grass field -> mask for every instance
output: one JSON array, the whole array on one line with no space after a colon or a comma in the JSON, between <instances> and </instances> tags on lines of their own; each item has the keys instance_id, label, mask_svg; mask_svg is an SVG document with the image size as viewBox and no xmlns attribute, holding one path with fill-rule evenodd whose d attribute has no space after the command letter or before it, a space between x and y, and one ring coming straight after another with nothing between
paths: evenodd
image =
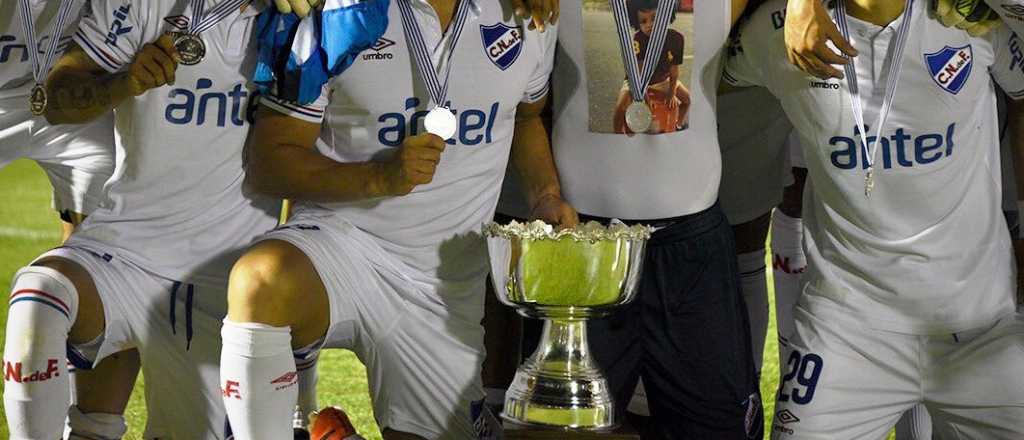
<instances>
[{"instance_id":1,"label":"grass field","mask_svg":"<svg viewBox=\"0 0 1024 440\"><path fill-rule=\"evenodd\" d=\"M0 285L6 291L16 270L44 251L56 245L59 241L58 222L50 206L50 187L39 168L31 162L20 161L0 170L0 262ZM353 354L339 350L329 350L320 359L320 373L319 396L321 405L334 404L343 406L366 439L380 439L379 433L371 415L364 369ZM774 394L779 374L776 339L769 337L766 346L761 388L767 415L773 414ZM145 406L141 397L144 384L140 379L127 412L130 428L126 439L141 439L146 416ZM5 417L0 424L0 438L8 438L6 421ZM0 321L6 323L6 304L0 308ZM772 317L768 335L775 335L775 323ZM771 315L774 317L774 303Z\"/></svg>"}]
</instances>

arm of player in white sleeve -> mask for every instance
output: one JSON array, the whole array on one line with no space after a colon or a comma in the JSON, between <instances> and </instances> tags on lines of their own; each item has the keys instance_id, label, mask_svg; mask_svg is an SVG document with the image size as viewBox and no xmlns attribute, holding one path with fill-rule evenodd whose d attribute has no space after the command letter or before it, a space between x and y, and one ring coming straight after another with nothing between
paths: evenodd
<instances>
[{"instance_id":1,"label":"arm of player in white sleeve","mask_svg":"<svg viewBox=\"0 0 1024 440\"><path fill-rule=\"evenodd\" d=\"M986 4L1001 17L1003 22L1015 32L1024 34L1024 0L985 0Z\"/></svg>"},{"instance_id":2,"label":"arm of player in white sleeve","mask_svg":"<svg viewBox=\"0 0 1024 440\"><path fill-rule=\"evenodd\" d=\"M75 42L100 66L109 72L115 73L131 63L137 53L145 43L156 40L159 35L161 26L148 26L150 11L149 5L138 1L92 0L79 23L79 27L73 37Z\"/></svg>"},{"instance_id":3,"label":"arm of player in white sleeve","mask_svg":"<svg viewBox=\"0 0 1024 440\"><path fill-rule=\"evenodd\" d=\"M990 68L990 73L994 79L1006 93L1010 97L1016 100L1024 98L1024 51L1022 47L1022 40L1011 30L1007 27L1001 27L989 36L992 42L995 55L994 63Z\"/></svg>"},{"instance_id":4,"label":"arm of player in white sleeve","mask_svg":"<svg viewBox=\"0 0 1024 440\"><path fill-rule=\"evenodd\" d=\"M542 55L530 78L528 85L521 102L528 103L534 103L539 101L547 96L550 85L550 78L553 70L557 39L558 28L556 24L549 24L544 32L536 31L526 31L526 38L538 39L542 51Z\"/></svg>"},{"instance_id":5,"label":"arm of player in white sleeve","mask_svg":"<svg viewBox=\"0 0 1024 440\"><path fill-rule=\"evenodd\" d=\"M322 90L320 95L314 102L304 105L278 98L273 94L261 95L259 104L280 113L311 123L318 124L322 122L330 96L330 82L322 86Z\"/></svg>"},{"instance_id":6,"label":"arm of player in white sleeve","mask_svg":"<svg viewBox=\"0 0 1024 440\"><path fill-rule=\"evenodd\" d=\"M769 49L758 43L771 39L770 36L760 35L756 21L760 18L760 14L756 14L740 25L736 35L725 50L726 61L722 77L727 84L737 87L766 86L766 78L764 70L766 61L759 56Z\"/></svg>"}]
</instances>

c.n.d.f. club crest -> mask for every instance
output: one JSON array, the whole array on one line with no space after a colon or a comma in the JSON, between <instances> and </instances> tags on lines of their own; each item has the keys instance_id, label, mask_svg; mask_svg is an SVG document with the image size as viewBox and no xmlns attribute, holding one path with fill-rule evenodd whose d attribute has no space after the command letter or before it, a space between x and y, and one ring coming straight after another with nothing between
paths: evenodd
<instances>
[{"instance_id":1,"label":"c.n.d.f. club crest","mask_svg":"<svg viewBox=\"0 0 1024 440\"><path fill-rule=\"evenodd\" d=\"M480 30L485 52L489 59L501 70L505 70L513 64L519 56L522 50L523 36L521 29L517 27L511 27L502 23L489 26L480 25Z\"/></svg>"},{"instance_id":2,"label":"c.n.d.f. club crest","mask_svg":"<svg viewBox=\"0 0 1024 440\"><path fill-rule=\"evenodd\" d=\"M959 48L954 48L947 46L937 52L925 55L926 64L933 79L938 86L950 93L957 94L966 83L971 73L973 62L973 54L971 46L967 45Z\"/></svg>"}]
</instances>

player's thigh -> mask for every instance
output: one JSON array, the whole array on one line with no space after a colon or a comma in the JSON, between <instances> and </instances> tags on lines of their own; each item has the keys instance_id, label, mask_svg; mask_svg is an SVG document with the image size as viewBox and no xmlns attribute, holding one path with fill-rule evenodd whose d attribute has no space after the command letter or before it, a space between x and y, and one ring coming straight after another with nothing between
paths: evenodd
<instances>
[{"instance_id":1,"label":"player's thigh","mask_svg":"<svg viewBox=\"0 0 1024 440\"><path fill-rule=\"evenodd\" d=\"M1024 383L1019 372L1024 364L1024 317L1014 316L1003 319L991 328L978 332L963 332L955 338L942 338L929 344L933 351L940 354L929 361L933 366L927 382L927 403L935 424L935 437L939 439L1024 439Z\"/></svg>"},{"instance_id":2,"label":"player's thigh","mask_svg":"<svg viewBox=\"0 0 1024 440\"><path fill-rule=\"evenodd\" d=\"M865 328L840 312L812 314L798 305L795 312L795 332L791 338L779 340L783 346L780 368L780 381L772 427L772 438L778 440L802 439L811 440L859 440L884 439L902 414L921 401L916 337L876 331Z\"/></svg>"},{"instance_id":3,"label":"player's thigh","mask_svg":"<svg viewBox=\"0 0 1024 440\"><path fill-rule=\"evenodd\" d=\"M105 316L104 307L91 273L81 264L65 255L52 251L45 254L31 264L56 270L66 277L75 287L78 298L78 311L69 335L69 342L73 344L89 342L103 334L105 325Z\"/></svg>"},{"instance_id":4,"label":"player's thigh","mask_svg":"<svg viewBox=\"0 0 1024 440\"><path fill-rule=\"evenodd\" d=\"M429 312L411 309L398 318L397 323L389 333L375 336L374 346L357 349L366 363L375 416L382 428L405 433L414 433L430 439L461 439L480 438L481 432L477 429L495 429L488 426L477 426L484 409L480 372L483 359L482 328L476 325L447 321Z\"/></svg>"},{"instance_id":5,"label":"player's thigh","mask_svg":"<svg viewBox=\"0 0 1024 440\"><path fill-rule=\"evenodd\" d=\"M140 368L140 360L138 350L132 349L110 355L91 370L78 370L74 376L77 400L77 407L84 413L96 413L123 414L126 408L135 384Z\"/></svg>"},{"instance_id":6,"label":"player's thigh","mask_svg":"<svg viewBox=\"0 0 1024 440\"><path fill-rule=\"evenodd\" d=\"M323 335L330 319L327 293L317 269L307 251L289 241L284 233L275 231L266 239L252 246L236 263L231 272L228 297L229 305L228 318L237 322L257 322L277 326L291 326L296 344L311 343Z\"/></svg>"}]
</instances>

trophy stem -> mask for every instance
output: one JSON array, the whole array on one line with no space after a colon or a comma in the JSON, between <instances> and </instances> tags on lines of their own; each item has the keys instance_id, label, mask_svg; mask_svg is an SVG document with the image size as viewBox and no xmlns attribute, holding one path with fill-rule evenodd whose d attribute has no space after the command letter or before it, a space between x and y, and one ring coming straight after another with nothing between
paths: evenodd
<instances>
[{"instance_id":1,"label":"trophy stem","mask_svg":"<svg viewBox=\"0 0 1024 440\"><path fill-rule=\"evenodd\" d=\"M537 349L519 369L507 394L504 418L520 424L591 430L607 430L615 427L613 403L607 384L598 367L590 356L587 335L586 321L578 319L546 319L540 343Z\"/></svg>"}]
</instances>

